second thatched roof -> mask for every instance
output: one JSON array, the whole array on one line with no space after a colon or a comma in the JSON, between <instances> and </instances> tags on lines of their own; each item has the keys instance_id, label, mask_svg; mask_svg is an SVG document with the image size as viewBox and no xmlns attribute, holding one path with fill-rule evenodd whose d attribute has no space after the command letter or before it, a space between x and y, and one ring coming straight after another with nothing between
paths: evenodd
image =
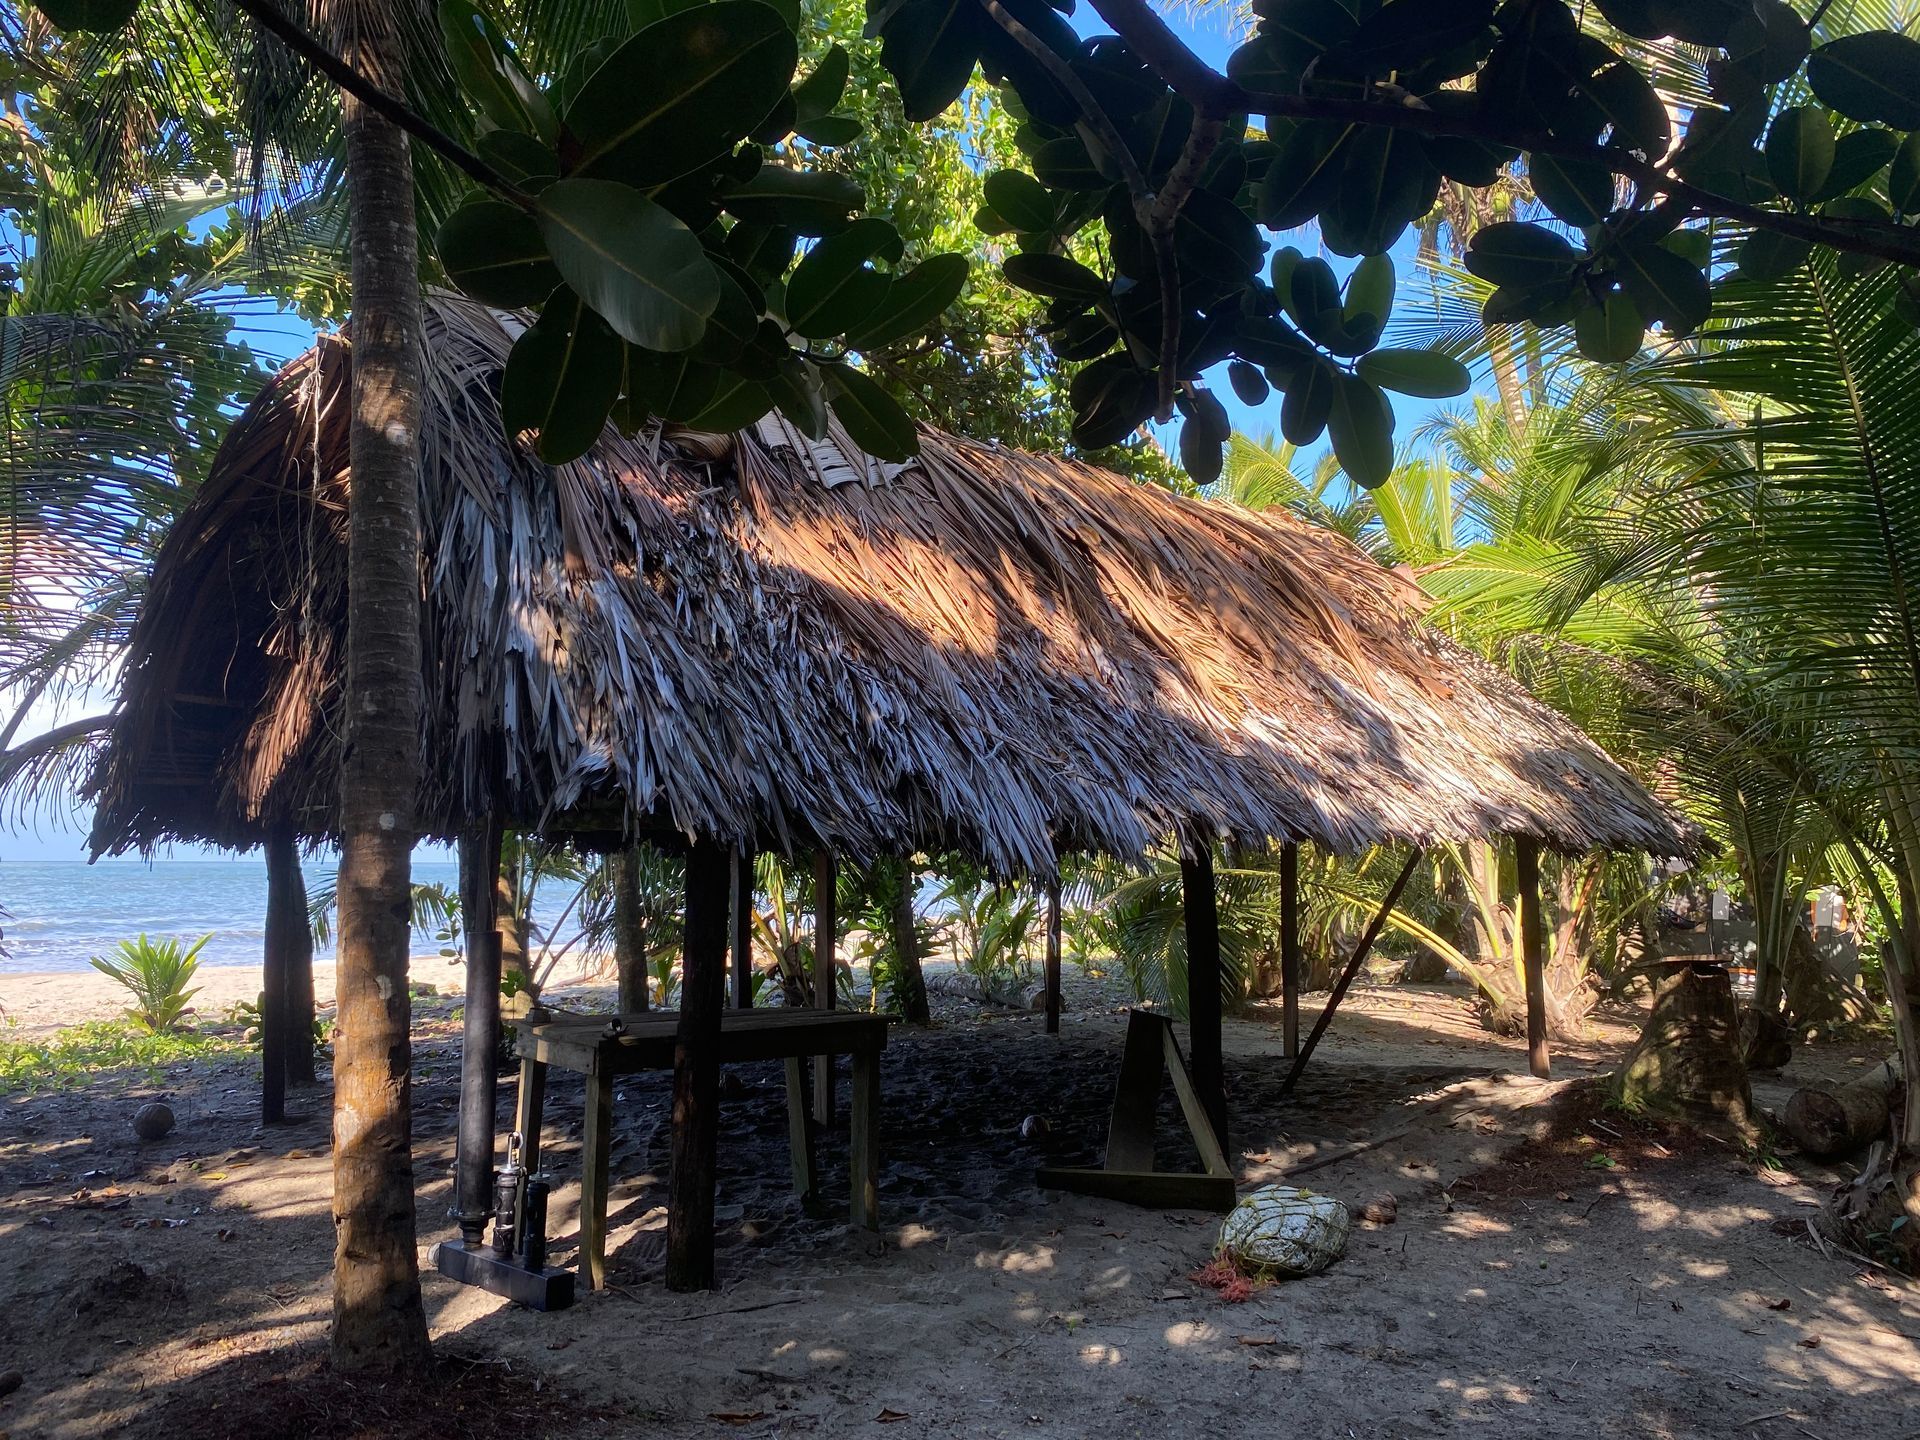
<instances>
[{"instance_id":1,"label":"second thatched roof","mask_svg":"<svg viewBox=\"0 0 1920 1440\"><path fill-rule=\"evenodd\" d=\"M1344 853L1382 842L1522 832L1566 849L1688 850L1684 826L1565 719L1420 621L1418 592L1341 538L1290 517L1176 497L1099 469L923 430L921 457L903 468L868 461L840 434L812 444L775 418L734 438L609 434L584 460L550 470L501 434L497 392L510 332L490 311L438 296L429 305L422 486L426 774L419 825L443 837L488 811L519 825L605 837L652 828L792 848L822 843L855 857L958 845L1001 871L1049 875L1062 851L1096 849L1132 859L1172 834L1195 831L1242 843L1303 839ZM315 839L334 833L345 603L348 340L330 336L283 370L234 425L206 484L164 545L132 646L121 709L95 775L97 852L149 847L170 837L251 846L274 824Z\"/></svg>"}]
</instances>

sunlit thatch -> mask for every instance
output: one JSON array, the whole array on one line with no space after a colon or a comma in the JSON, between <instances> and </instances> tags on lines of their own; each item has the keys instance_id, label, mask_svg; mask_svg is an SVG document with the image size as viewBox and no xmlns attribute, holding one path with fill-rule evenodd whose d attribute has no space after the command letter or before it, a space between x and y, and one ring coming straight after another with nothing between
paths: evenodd
<instances>
[{"instance_id":1,"label":"sunlit thatch","mask_svg":"<svg viewBox=\"0 0 1920 1440\"><path fill-rule=\"evenodd\" d=\"M489 311L441 296L429 306L423 504L427 721L421 828L447 836L478 811L605 838L639 827L798 847L824 840L854 857L957 844L1004 871L1050 872L1060 851L1091 847L1130 857L1187 825L1233 840L1304 839L1346 852L1377 841L1525 831L1566 848L1685 848L1674 819L1569 723L1417 620L1418 593L1342 540L1289 518L1178 498L1091 467L927 432L917 463L883 469L842 443L812 446L777 419L735 438L609 435L587 459L551 471L502 438L495 390L509 335ZM95 777L97 850L116 851L178 837L247 846L273 821L319 837L334 827L344 606L348 342L330 337L288 367L237 422L206 486L164 546L132 648L122 713Z\"/></svg>"}]
</instances>

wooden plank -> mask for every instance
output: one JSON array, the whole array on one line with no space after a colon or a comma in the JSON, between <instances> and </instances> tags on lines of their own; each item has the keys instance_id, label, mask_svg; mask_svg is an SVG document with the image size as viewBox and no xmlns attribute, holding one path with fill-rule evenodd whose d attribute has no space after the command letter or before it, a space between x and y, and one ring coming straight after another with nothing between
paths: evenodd
<instances>
[{"instance_id":1,"label":"wooden plank","mask_svg":"<svg viewBox=\"0 0 1920 1440\"><path fill-rule=\"evenodd\" d=\"M1161 1035L1172 1025L1166 1017L1141 1010L1130 1010L1107 1140L1105 1164L1108 1169L1142 1172L1153 1170L1158 1098L1163 1064Z\"/></svg>"},{"instance_id":2,"label":"wooden plank","mask_svg":"<svg viewBox=\"0 0 1920 1440\"><path fill-rule=\"evenodd\" d=\"M851 1053L885 1048L888 1028L883 1017L847 1011L827 1012L766 1008L744 1011L724 1010L718 1044L720 1063L739 1063L825 1053ZM609 1017L597 1016L580 1023L541 1023L521 1031L531 1052L550 1065L582 1073L597 1065L616 1075L672 1067L677 1039L676 1017L649 1012L643 1017L620 1017L627 1028L616 1037L605 1034Z\"/></svg>"},{"instance_id":3,"label":"wooden plank","mask_svg":"<svg viewBox=\"0 0 1920 1440\"><path fill-rule=\"evenodd\" d=\"M481 1243L494 1200L494 1172L498 1158L496 1117L501 988L501 953L494 909L502 840L501 826L490 817L474 824L459 839L461 910L465 940L465 993L461 1063L460 1104L456 1150L454 1215L469 1246Z\"/></svg>"},{"instance_id":4,"label":"wooden plank","mask_svg":"<svg viewBox=\"0 0 1920 1440\"><path fill-rule=\"evenodd\" d=\"M790 1156L795 1192L800 1198L804 1208L811 1208L817 1193L817 1185L811 1126L806 1097L806 1059L798 1055L787 1057L785 1063L788 1128Z\"/></svg>"},{"instance_id":5,"label":"wooden plank","mask_svg":"<svg viewBox=\"0 0 1920 1440\"><path fill-rule=\"evenodd\" d=\"M1300 1053L1295 1057L1280 1090L1282 1096L1290 1094L1324 1033L1330 1025L1339 1005L1365 962L1377 937L1416 869L1422 853L1416 848L1380 905L1336 983L1325 1008L1316 1021Z\"/></svg>"},{"instance_id":6,"label":"wooden plank","mask_svg":"<svg viewBox=\"0 0 1920 1440\"><path fill-rule=\"evenodd\" d=\"M850 1117L850 1221L855 1227L878 1230L879 1133L881 1106L879 1053L855 1054L852 1061L852 1099Z\"/></svg>"},{"instance_id":7,"label":"wooden plank","mask_svg":"<svg viewBox=\"0 0 1920 1440\"><path fill-rule=\"evenodd\" d=\"M579 1265L591 1290L602 1290L606 1282L606 1222L608 1203L612 1086L610 1075L594 1073L587 1078L583 1132L580 1243Z\"/></svg>"},{"instance_id":8,"label":"wooden plank","mask_svg":"<svg viewBox=\"0 0 1920 1440\"><path fill-rule=\"evenodd\" d=\"M515 1129L522 1137L524 1167L530 1174L539 1171L541 1158L547 1066L532 1057L523 1057L516 1101Z\"/></svg>"},{"instance_id":9,"label":"wooden plank","mask_svg":"<svg viewBox=\"0 0 1920 1440\"><path fill-rule=\"evenodd\" d=\"M1541 903L1538 841L1528 836L1515 836L1522 965L1526 999L1530 1073L1543 1080L1551 1077L1551 1069L1545 1009L1545 929Z\"/></svg>"},{"instance_id":10,"label":"wooden plank","mask_svg":"<svg viewBox=\"0 0 1920 1440\"><path fill-rule=\"evenodd\" d=\"M726 972L729 865L727 852L711 840L695 840L687 858L682 984L674 1052L666 1285L671 1290L684 1292L715 1287L714 1214L719 1114L718 1080Z\"/></svg>"},{"instance_id":11,"label":"wooden plank","mask_svg":"<svg viewBox=\"0 0 1920 1440\"><path fill-rule=\"evenodd\" d=\"M1302 960L1299 895L1299 846L1290 842L1281 848L1281 939L1282 1027L1283 1057L1290 1059L1297 1055L1299 1048L1299 1012Z\"/></svg>"},{"instance_id":12,"label":"wooden plank","mask_svg":"<svg viewBox=\"0 0 1920 1440\"><path fill-rule=\"evenodd\" d=\"M1062 922L1060 884L1056 879L1046 889L1046 946L1044 967L1045 1029L1047 1034L1058 1034L1060 1029L1061 1001Z\"/></svg>"},{"instance_id":13,"label":"wooden plank","mask_svg":"<svg viewBox=\"0 0 1920 1440\"><path fill-rule=\"evenodd\" d=\"M1172 1026L1168 1025L1162 1031L1164 1061L1185 1119L1194 1138L1203 1168L1208 1175L1231 1177L1232 1171L1217 1137L1213 1133L1208 1115L1195 1087Z\"/></svg>"},{"instance_id":14,"label":"wooden plank","mask_svg":"<svg viewBox=\"0 0 1920 1440\"><path fill-rule=\"evenodd\" d=\"M1152 1208L1209 1210L1222 1213L1232 1210L1237 1200L1235 1184L1230 1176L1053 1167L1042 1167L1036 1176L1041 1186Z\"/></svg>"},{"instance_id":15,"label":"wooden plank","mask_svg":"<svg viewBox=\"0 0 1920 1440\"><path fill-rule=\"evenodd\" d=\"M731 1004L734 1009L745 1010L751 1008L752 932L754 890L754 850L748 848L734 851L730 859L731 979Z\"/></svg>"},{"instance_id":16,"label":"wooden plank","mask_svg":"<svg viewBox=\"0 0 1920 1440\"><path fill-rule=\"evenodd\" d=\"M831 1011L837 1006L837 865L832 851L823 845L814 854L815 917L813 971L814 1004L820 1010ZM836 1105L836 1061L832 1052L824 1050L813 1057L813 1113L816 1123L823 1127L833 1125Z\"/></svg>"},{"instance_id":17,"label":"wooden plank","mask_svg":"<svg viewBox=\"0 0 1920 1440\"><path fill-rule=\"evenodd\" d=\"M1223 1060L1222 975L1217 900L1211 844L1197 836L1182 846L1181 868L1188 979L1188 1002L1192 1079L1211 1120L1213 1130L1223 1148L1228 1142Z\"/></svg>"}]
</instances>

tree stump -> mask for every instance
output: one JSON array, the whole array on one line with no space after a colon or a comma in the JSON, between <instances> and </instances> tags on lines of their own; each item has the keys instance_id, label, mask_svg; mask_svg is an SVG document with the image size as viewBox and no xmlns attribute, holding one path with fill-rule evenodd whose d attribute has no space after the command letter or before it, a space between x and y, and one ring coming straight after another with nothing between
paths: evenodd
<instances>
[{"instance_id":1,"label":"tree stump","mask_svg":"<svg viewBox=\"0 0 1920 1440\"><path fill-rule=\"evenodd\" d=\"M1747 1074L1741 1056L1738 1017L1728 972L1718 963L1686 962L1673 965L1669 973L1657 981L1652 1008L1645 1027L1618 1076L1621 1098L1627 1107L1750 1144L1760 1139Z\"/></svg>"},{"instance_id":2,"label":"tree stump","mask_svg":"<svg viewBox=\"0 0 1920 1440\"><path fill-rule=\"evenodd\" d=\"M1902 1079L1902 1067L1897 1053L1843 1086L1801 1088L1790 1099L1784 1115L1785 1128L1803 1154L1816 1158L1830 1158L1850 1153L1888 1134L1891 1114L1891 1100Z\"/></svg>"}]
</instances>

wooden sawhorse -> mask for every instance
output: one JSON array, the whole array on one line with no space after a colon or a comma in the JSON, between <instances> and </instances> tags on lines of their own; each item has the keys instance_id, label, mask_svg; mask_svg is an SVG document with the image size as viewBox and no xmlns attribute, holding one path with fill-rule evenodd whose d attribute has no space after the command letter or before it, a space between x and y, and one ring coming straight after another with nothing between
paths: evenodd
<instances>
[{"instance_id":1,"label":"wooden sawhorse","mask_svg":"<svg viewBox=\"0 0 1920 1440\"><path fill-rule=\"evenodd\" d=\"M583 1149L579 1269L593 1290L604 1288L613 1080L618 1076L673 1068L678 1016L672 1012L649 1011L618 1016L619 1028L611 1028L612 1017L568 1015L520 1024L518 1045L522 1063L515 1127L523 1137L523 1163L530 1172L538 1168L547 1070L551 1066L585 1075L587 1083ZM878 1140L880 1105L879 1060L887 1038L887 1023L878 1015L840 1010L766 1008L724 1011L721 1018L720 1063L785 1060L789 1133L795 1189L804 1198L816 1193L812 1139L804 1088L806 1056L845 1054L852 1056L852 1101L850 1117L850 1223L877 1230Z\"/></svg>"}]
</instances>

